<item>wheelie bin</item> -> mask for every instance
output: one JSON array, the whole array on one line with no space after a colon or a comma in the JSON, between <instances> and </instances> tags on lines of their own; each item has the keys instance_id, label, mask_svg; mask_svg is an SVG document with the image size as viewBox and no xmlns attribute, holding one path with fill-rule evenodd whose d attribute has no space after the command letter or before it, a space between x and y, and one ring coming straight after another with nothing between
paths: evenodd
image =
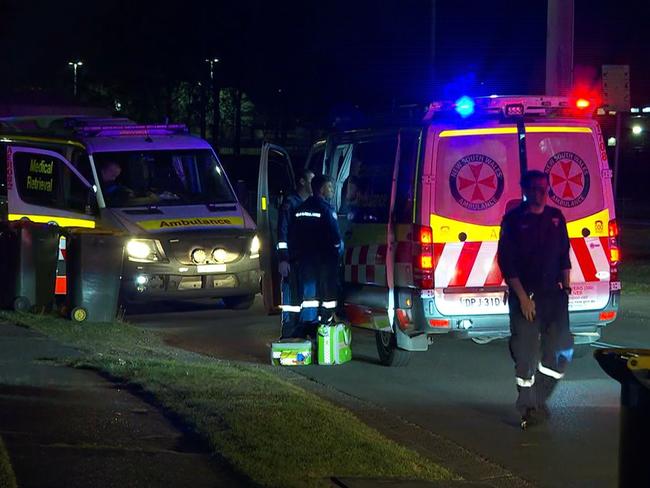
<instances>
[{"instance_id":1,"label":"wheelie bin","mask_svg":"<svg viewBox=\"0 0 650 488\"><path fill-rule=\"evenodd\" d=\"M648 455L647 447L650 440L650 349L612 349L595 350L594 356L604 371L611 377L620 382L621 386L620 433L619 444L619 488L639 487L648 481Z\"/></svg>"},{"instance_id":2,"label":"wheelie bin","mask_svg":"<svg viewBox=\"0 0 650 488\"><path fill-rule=\"evenodd\" d=\"M87 320L95 322L112 322L116 318L118 307L124 249L124 237L108 231L82 229L69 229L67 236L67 250L66 261L67 280L66 311L73 321L81 322Z\"/></svg>"},{"instance_id":3,"label":"wheelie bin","mask_svg":"<svg viewBox=\"0 0 650 488\"><path fill-rule=\"evenodd\" d=\"M3 308L24 312L29 311L48 311L52 309L55 297L55 286L60 230L58 226L24 220L5 222L0 223L0 274L2 278L0 286L0 303Z\"/></svg>"}]
</instances>

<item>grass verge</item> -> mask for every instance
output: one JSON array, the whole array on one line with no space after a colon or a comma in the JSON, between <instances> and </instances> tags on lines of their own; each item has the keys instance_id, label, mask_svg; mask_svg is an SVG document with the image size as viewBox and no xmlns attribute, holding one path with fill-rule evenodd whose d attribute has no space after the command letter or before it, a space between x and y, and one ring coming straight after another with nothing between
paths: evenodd
<instances>
[{"instance_id":1,"label":"grass verge","mask_svg":"<svg viewBox=\"0 0 650 488\"><path fill-rule=\"evenodd\" d=\"M17 484L15 476L10 460L8 453L2 440L0 437L0 486L8 488L16 488Z\"/></svg>"},{"instance_id":2,"label":"grass verge","mask_svg":"<svg viewBox=\"0 0 650 488\"><path fill-rule=\"evenodd\" d=\"M77 366L92 367L142 388L210 443L214 453L222 456L238 471L263 486L323 486L329 477L379 477L424 480L451 479L452 473L418 454L388 439L356 418L352 413L281 379L268 368L216 360L167 346L153 333L120 322L112 325L86 323L82 325L51 317L1 312L0 318L29 327L85 352L83 359L67 360Z\"/></svg>"},{"instance_id":3,"label":"grass verge","mask_svg":"<svg viewBox=\"0 0 650 488\"><path fill-rule=\"evenodd\" d=\"M646 294L650 293L650 260L632 260L630 261L622 261L620 265L620 277L624 294Z\"/></svg>"}]
</instances>

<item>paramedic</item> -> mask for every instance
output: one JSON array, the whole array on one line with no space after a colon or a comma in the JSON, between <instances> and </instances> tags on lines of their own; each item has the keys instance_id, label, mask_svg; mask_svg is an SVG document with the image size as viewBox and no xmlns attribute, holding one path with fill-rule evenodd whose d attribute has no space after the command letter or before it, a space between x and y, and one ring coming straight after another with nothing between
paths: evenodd
<instances>
[{"instance_id":1,"label":"paramedic","mask_svg":"<svg viewBox=\"0 0 650 488\"><path fill-rule=\"evenodd\" d=\"M521 185L525 197L523 202L504 216L501 226L501 234L498 246L498 262L509 287L510 326L511 330L510 349L515 366L518 395L516 406L522 417L521 428L545 421L549 414L546 403L559 379L563 377L564 372L573 355L573 340L569 327L568 301L571 291L569 278L570 268L570 244L565 220L560 210L546 205L549 183L548 175L540 171L529 171L522 176Z\"/></svg>"},{"instance_id":2,"label":"paramedic","mask_svg":"<svg viewBox=\"0 0 650 488\"><path fill-rule=\"evenodd\" d=\"M297 262L298 272L298 285L301 310L299 316L298 330L296 335L300 337L315 336L318 324L331 322L337 304L338 264L343 251L343 243L339 229L336 211L329 202L334 194L332 181L326 176L319 175L312 178L311 185L314 194L296 209L293 222L290 229L289 248L292 258Z\"/></svg>"},{"instance_id":3,"label":"paramedic","mask_svg":"<svg viewBox=\"0 0 650 488\"><path fill-rule=\"evenodd\" d=\"M297 275L296 270L292 271L289 256L288 238L289 230L296 209L312 194L311 183L314 173L306 168L298 177L296 183L296 191L285 196L281 206L278 218L278 242L277 247L278 269L282 279L281 296L282 319L281 335L280 339L286 339L294 336L300 310L300 301L296 302L297 292Z\"/></svg>"},{"instance_id":4,"label":"paramedic","mask_svg":"<svg viewBox=\"0 0 650 488\"><path fill-rule=\"evenodd\" d=\"M121 202L124 200L133 196L133 192L125 186L119 183L117 180L120 176L122 172L121 166L116 161L108 161L101 166L102 191L107 204Z\"/></svg>"}]
</instances>

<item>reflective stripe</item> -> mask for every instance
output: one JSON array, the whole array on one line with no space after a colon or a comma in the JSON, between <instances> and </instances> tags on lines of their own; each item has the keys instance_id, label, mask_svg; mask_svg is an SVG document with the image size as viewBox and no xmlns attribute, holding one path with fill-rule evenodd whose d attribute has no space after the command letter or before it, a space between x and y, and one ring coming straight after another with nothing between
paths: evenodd
<instances>
[{"instance_id":1,"label":"reflective stripe","mask_svg":"<svg viewBox=\"0 0 650 488\"><path fill-rule=\"evenodd\" d=\"M300 217L310 217L319 218L321 217L321 213L317 212L303 212L305 211L297 213L294 215L299 218Z\"/></svg>"},{"instance_id":2,"label":"reflective stripe","mask_svg":"<svg viewBox=\"0 0 650 488\"><path fill-rule=\"evenodd\" d=\"M293 312L298 313L301 311L301 307L300 306L288 305L280 305L281 310L284 312Z\"/></svg>"},{"instance_id":3,"label":"reflective stripe","mask_svg":"<svg viewBox=\"0 0 650 488\"><path fill-rule=\"evenodd\" d=\"M325 301L322 303L322 307L326 309L332 309L336 308L337 304L337 301Z\"/></svg>"},{"instance_id":4,"label":"reflective stripe","mask_svg":"<svg viewBox=\"0 0 650 488\"><path fill-rule=\"evenodd\" d=\"M317 300L305 300L307 301L303 301L301 305L302 308L315 308L319 307L319 301Z\"/></svg>"},{"instance_id":5,"label":"reflective stripe","mask_svg":"<svg viewBox=\"0 0 650 488\"><path fill-rule=\"evenodd\" d=\"M516 381L518 386L521 387L531 387L534 385L535 381L535 376L533 375L530 379L526 379L518 377L516 377Z\"/></svg>"},{"instance_id":6,"label":"reflective stripe","mask_svg":"<svg viewBox=\"0 0 650 488\"><path fill-rule=\"evenodd\" d=\"M95 228L95 221L91 220L56 216L38 215L9 214L7 219L11 221L28 220L39 223L55 223L62 227L72 227Z\"/></svg>"},{"instance_id":7,"label":"reflective stripe","mask_svg":"<svg viewBox=\"0 0 650 488\"><path fill-rule=\"evenodd\" d=\"M288 243L286 242L278 242L277 247L277 249L288 249Z\"/></svg>"},{"instance_id":8,"label":"reflective stripe","mask_svg":"<svg viewBox=\"0 0 650 488\"><path fill-rule=\"evenodd\" d=\"M539 372L545 375L559 380L559 379L563 378L564 374L543 366L540 361L538 368Z\"/></svg>"}]
</instances>

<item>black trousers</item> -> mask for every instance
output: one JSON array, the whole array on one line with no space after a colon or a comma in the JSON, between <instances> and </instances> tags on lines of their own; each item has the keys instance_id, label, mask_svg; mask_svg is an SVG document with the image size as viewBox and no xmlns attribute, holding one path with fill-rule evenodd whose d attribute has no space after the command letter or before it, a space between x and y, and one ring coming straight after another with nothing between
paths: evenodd
<instances>
[{"instance_id":1,"label":"black trousers","mask_svg":"<svg viewBox=\"0 0 650 488\"><path fill-rule=\"evenodd\" d=\"M527 321L521 311L519 300L512 293L509 300L510 314L510 352L515 364L516 381L518 390L517 409L523 415L527 409L543 407L553 391L557 383L563 376L567 366L571 362L573 355L573 337L569 328L568 295L559 288L535 295L536 317L533 322Z\"/></svg>"},{"instance_id":2,"label":"black trousers","mask_svg":"<svg viewBox=\"0 0 650 488\"><path fill-rule=\"evenodd\" d=\"M337 305L338 283L338 256L319 256L315 255L298 261L298 293L300 298L301 308L296 329L296 336L303 337L310 335L315 336L316 330L319 323L327 323L332 319Z\"/></svg>"}]
</instances>

